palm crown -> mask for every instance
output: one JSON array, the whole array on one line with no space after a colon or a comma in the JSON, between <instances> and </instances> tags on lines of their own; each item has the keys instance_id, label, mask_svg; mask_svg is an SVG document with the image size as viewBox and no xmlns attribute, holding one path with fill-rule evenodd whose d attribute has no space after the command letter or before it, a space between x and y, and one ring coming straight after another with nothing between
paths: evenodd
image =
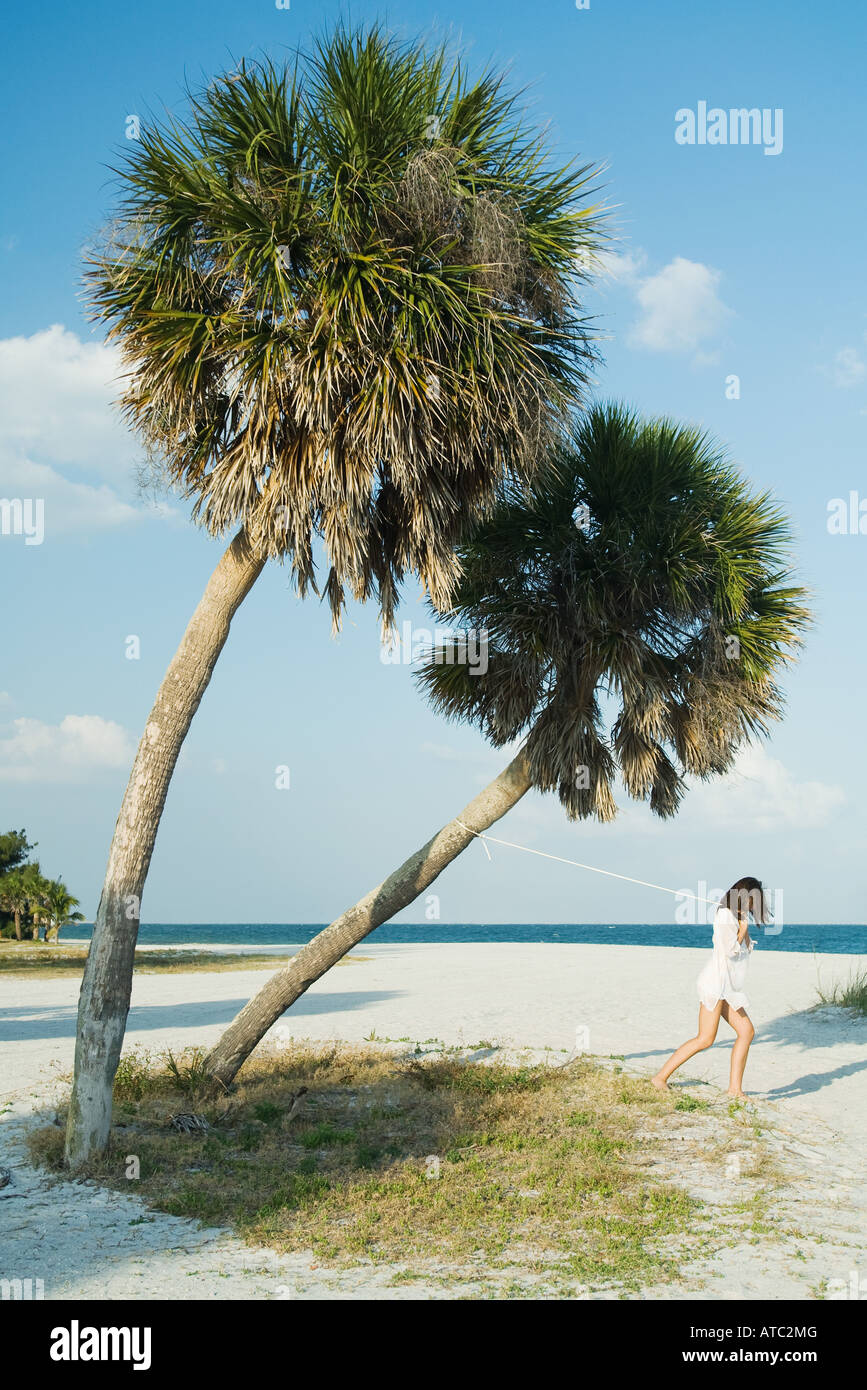
<instances>
[{"instance_id":1,"label":"palm crown","mask_svg":"<svg viewBox=\"0 0 867 1390\"><path fill-rule=\"evenodd\" d=\"M661 817L675 813L689 774L703 778L727 770L744 739L765 731L782 707L775 674L795 650L808 620L803 589L793 586L786 569L788 525L767 494L756 495L708 436L664 420L645 423L620 406L596 406L576 424L529 489L510 488L491 519L481 525L461 551L464 573L448 616L459 624L487 631L488 671L454 661L455 651L431 653L418 675L436 709L475 723L497 747L523 736L532 780L539 790L556 791L570 818L612 819L616 812L612 788L618 770L630 796L647 800Z\"/></svg>"},{"instance_id":2,"label":"palm crown","mask_svg":"<svg viewBox=\"0 0 867 1390\"><path fill-rule=\"evenodd\" d=\"M124 409L174 483L194 500L194 515L215 534L240 521L266 555L290 556L301 591L315 582L313 543L321 535L330 564L327 593L338 617L347 585L359 599L376 592L389 622L402 575L416 570L438 604L444 604L455 576L454 543L466 521L484 513L506 474L530 472L555 420L578 398L594 350L575 294L602 235L590 198L589 168L552 169L542 136L522 123L513 95L490 73L475 81L443 51L398 45L376 28L364 34L340 29L291 70L264 63L222 78L192 99L188 121L144 129L122 165L120 215L89 265L94 310L109 322L130 368Z\"/></svg>"},{"instance_id":3,"label":"palm crown","mask_svg":"<svg viewBox=\"0 0 867 1390\"><path fill-rule=\"evenodd\" d=\"M6 911L18 914L23 914L27 912L34 893L32 879L23 867L16 867L5 874L0 880L0 906Z\"/></svg>"},{"instance_id":4,"label":"palm crown","mask_svg":"<svg viewBox=\"0 0 867 1390\"><path fill-rule=\"evenodd\" d=\"M85 920L83 914L75 910L80 905L78 899L71 894L62 880L52 880L46 885L42 900L49 916L54 934L58 935L61 927Z\"/></svg>"}]
</instances>

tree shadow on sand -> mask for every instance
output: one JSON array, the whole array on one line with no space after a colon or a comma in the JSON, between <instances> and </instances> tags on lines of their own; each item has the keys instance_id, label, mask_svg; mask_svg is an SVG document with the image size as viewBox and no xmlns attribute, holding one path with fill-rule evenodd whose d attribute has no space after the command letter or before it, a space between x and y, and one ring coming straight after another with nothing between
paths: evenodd
<instances>
[{"instance_id":1,"label":"tree shadow on sand","mask_svg":"<svg viewBox=\"0 0 867 1390\"><path fill-rule=\"evenodd\" d=\"M230 1022L247 1001L243 999L185 1001L160 1005L135 1005L130 1011L126 1030L128 1034L170 1028L193 1028ZM6 1042L68 1037L76 1035L76 1007L70 1005L53 1007L20 1006L0 1009L0 1042ZM292 1017L329 1013L342 1013L366 1007L403 994L400 990L350 991L339 993L316 992L307 994L292 1005Z\"/></svg>"}]
</instances>

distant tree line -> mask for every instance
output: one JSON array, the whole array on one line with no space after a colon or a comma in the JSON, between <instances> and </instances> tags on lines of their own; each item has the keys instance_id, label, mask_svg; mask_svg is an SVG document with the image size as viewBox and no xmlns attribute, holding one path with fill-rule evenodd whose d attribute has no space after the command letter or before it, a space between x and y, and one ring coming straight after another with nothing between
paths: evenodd
<instances>
[{"instance_id":1,"label":"distant tree line","mask_svg":"<svg viewBox=\"0 0 867 1390\"><path fill-rule=\"evenodd\" d=\"M80 905L61 879L49 879L42 874L38 861L28 859L36 845L28 842L26 831L22 829L0 834L0 937L13 937L19 941L26 939L56 942L63 927L85 920L83 914L76 910Z\"/></svg>"}]
</instances>

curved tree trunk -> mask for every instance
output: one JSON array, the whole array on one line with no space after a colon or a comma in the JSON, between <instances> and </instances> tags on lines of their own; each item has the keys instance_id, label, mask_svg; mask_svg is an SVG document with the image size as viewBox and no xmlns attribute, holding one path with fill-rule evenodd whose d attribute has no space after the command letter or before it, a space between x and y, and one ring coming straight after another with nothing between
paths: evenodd
<instances>
[{"instance_id":1,"label":"curved tree trunk","mask_svg":"<svg viewBox=\"0 0 867 1390\"><path fill-rule=\"evenodd\" d=\"M396 871L303 947L285 968L276 973L241 1011L206 1058L205 1069L221 1084L227 1087L264 1035L290 1005L349 951L375 929L411 903L475 838L471 831L483 831L497 821L521 799L531 786L527 764L523 754L518 755L507 768L427 843L407 859Z\"/></svg>"},{"instance_id":2,"label":"curved tree trunk","mask_svg":"<svg viewBox=\"0 0 867 1390\"><path fill-rule=\"evenodd\" d=\"M210 579L163 680L143 733L116 825L80 993L73 1090L67 1125L65 1155L68 1166L78 1168L105 1150L110 1127L113 1083L122 1045L129 1006L141 898L168 788L179 752L229 632L231 620L263 568L264 560L253 553L243 529L226 550Z\"/></svg>"}]
</instances>

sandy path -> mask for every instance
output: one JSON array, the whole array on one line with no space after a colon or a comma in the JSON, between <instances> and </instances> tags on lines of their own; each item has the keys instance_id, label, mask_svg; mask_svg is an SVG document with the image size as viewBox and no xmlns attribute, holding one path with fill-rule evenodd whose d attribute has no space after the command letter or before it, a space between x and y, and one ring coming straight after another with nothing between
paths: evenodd
<instances>
[{"instance_id":1,"label":"sandy path","mask_svg":"<svg viewBox=\"0 0 867 1390\"><path fill-rule=\"evenodd\" d=\"M299 1038L361 1040L370 1036L474 1045L480 1042L573 1052L578 1034L590 1053L622 1055L628 1069L649 1073L695 1026L694 980L704 954L688 949L583 945L473 944L462 945L364 945L362 959L315 984L274 1031ZM207 1297L442 1297L439 1286L389 1287L390 1270L323 1271L312 1268L309 1254L280 1258L252 1250L223 1232L200 1231L190 1222L148 1215L134 1197L114 1198L84 1184L50 1184L26 1164L20 1140L32 1110L44 1105L53 1072L72 1066L78 981L0 979L0 1109L4 1108L0 1161L15 1169L13 1184L0 1191L0 1277L44 1277L47 1297L129 1297L184 1296ZM711 1280L702 1297L807 1297L818 1280L849 1277L859 1261L867 1295L867 1261L861 1176L867 1127L867 1023L831 1009L812 1013L818 975L826 986L862 963L856 957L762 954L756 949L749 987L757 1033L747 1074L747 1089L758 1098L775 1144L792 1170L794 1208L825 1237L824 1255L794 1263L748 1246L738 1260L697 1265L687 1287L668 1289L667 1296L695 1296L698 1277ZM157 1049L212 1042L268 973L228 972L137 976L127 1040ZM731 1043L722 1040L682 1070L684 1081L725 1088Z\"/></svg>"}]
</instances>

